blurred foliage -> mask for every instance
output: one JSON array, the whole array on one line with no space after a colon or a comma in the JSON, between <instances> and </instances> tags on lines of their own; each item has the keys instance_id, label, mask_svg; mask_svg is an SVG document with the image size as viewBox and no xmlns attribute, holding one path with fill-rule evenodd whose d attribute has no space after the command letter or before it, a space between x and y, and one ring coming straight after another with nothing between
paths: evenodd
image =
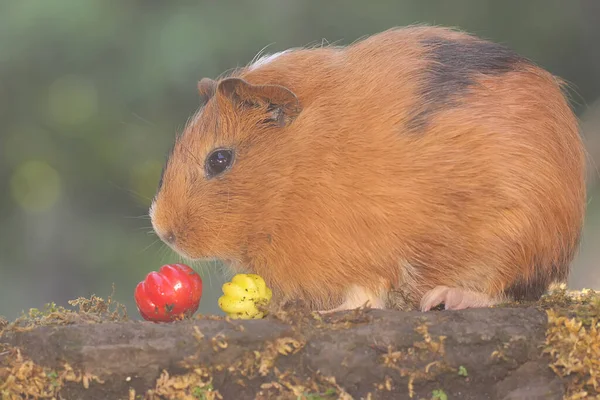
<instances>
[{"instance_id":1,"label":"blurred foliage","mask_svg":"<svg viewBox=\"0 0 600 400\"><path fill-rule=\"evenodd\" d=\"M23 310L53 301L63 304L70 299L95 293L103 297L111 293L111 283L116 283L115 299L127 305L134 317L133 287L150 271L179 258L156 240L146 215L168 147L198 105L195 82L204 76L215 77L227 69L248 63L266 44L269 52L323 41L347 44L363 36L403 24L424 23L455 26L508 45L573 84L575 108L579 114L600 96L600 55L598 50L600 10L597 0L567 2L466 0L418 2L339 0L325 2L261 0L251 2L209 1L190 2L81 0L21 1L0 0L0 225L0 313L13 319ZM224 276L217 265L200 266L206 286L199 312L218 312L217 299ZM588 261L576 265L580 281L600 287L600 279L588 280L596 259L587 257ZM590 208L596 217L593 224L586 227L586 235L594 235L600 228L597 203Z\"/></svg>"}]
</instances>

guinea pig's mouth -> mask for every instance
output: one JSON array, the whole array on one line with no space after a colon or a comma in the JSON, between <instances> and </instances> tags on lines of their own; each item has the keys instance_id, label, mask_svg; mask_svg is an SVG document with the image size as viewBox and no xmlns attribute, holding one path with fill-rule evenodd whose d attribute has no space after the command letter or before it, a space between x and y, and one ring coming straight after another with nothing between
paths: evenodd
<instances>
[{"instance_id":1,"label":"guinea pig's mouth","mask_svg":"<svg viewBox=\"0 0 600 400\"><path fill-rule=\"evenodd\" d=\"M180 256L187 261L192 262L215 262L219 260L219 258L213 256L209 256L194 254L189 253L175 245L167 243L168 246L176 253Z\"/></svg>"},{"instance_id":2,"label":"guinea pig's mouth","mask_svg":"<svg viewBox=\"0 0 600 400\"><path fill-rule=\"evenodd\" d=\"M173 243L172 241L166 240L158 234L157 235L164 245L166 245L175 253L181 257L186 261L192 262L199 261L203 261L203 257L194 255L189 253L184 249L177 245L177 243Z\"/></svg>"},{"instance_id":3,"label":"guinea pig's mouth","mask_svg":"<svg viewBox=\"0 0 600 400\"><path fill-rule=\"evenodd\" d=\"M185 241L182 241L177 232L160 228L155 224L153 212L154 208L151 208L151 216L154 232L159 240L187 262L214 262L219 260L219 258L215 256L207 255L204 253L197 253L195 254L187 249Z\"/></svg>"},{"instance_id":4,"label":"guinea pig's mouth","mask_svg":"<svg viewBox=\"0 0 600 400\"><path fill-rule=\"evenodd\" d=\"M192 263L215 263L215 264L220 262L224 267L229 268L238 269L241 264L239 261L232 259L228 258L224 258L212 256L197 256L195 257L185 253L185 252L175 250L177 254L186 260Z\"/></svg>"},{"instance_id":5,"label":"guinea pig's mouth","mask_svg":"<svg viewBox=\"0 0 600 400\"><path fill-rule=\"evenodd\" d=\"M183 249L177 247L177 245L164 242L166 244L170 247L172 251L173 251L187 262L192 263L212 263L216 264L220 262L226 269L237 272L247 270L243 267L241 262L232 258L223 258L215 256L196 255L188 253Z\"/></svg>"}]
</instances>

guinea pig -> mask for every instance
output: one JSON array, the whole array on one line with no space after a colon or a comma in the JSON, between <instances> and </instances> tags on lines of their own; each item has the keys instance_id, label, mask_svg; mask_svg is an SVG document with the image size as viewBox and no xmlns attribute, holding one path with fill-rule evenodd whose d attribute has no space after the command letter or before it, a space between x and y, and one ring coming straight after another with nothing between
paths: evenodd
<instances>
[{"instance_id":1,"label":"guinea pig","mask_svg":"<svg viewBox=\"0 0 600 400\"><path fill-rule=\"evenodd\" d=\"M508 48L458 30L432 26L411 26L387 30L345 46L303 47L263 57L216 79L204 78L197 84L202 105L173 143L149 212L155 233L177 253L189 260L221 259L235 271L258 273L273 291L275 301L302 301L313 311L332 312L360 307L385 308L389 291L402 290L412 307L425 311L437 306L454 309L492 306L508 300L538 300L553 282L565 282L579 245L585 209L585 153L575 116L569 105L564 82Z\"/></svg>"}]
</instances>

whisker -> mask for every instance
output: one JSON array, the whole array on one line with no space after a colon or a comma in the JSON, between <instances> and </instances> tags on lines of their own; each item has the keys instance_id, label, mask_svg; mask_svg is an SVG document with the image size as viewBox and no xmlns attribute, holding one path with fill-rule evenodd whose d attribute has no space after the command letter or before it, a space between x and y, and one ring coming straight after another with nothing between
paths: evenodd
<instances>
[{"instance_id":1,"label":"whisker","mask_svg":"<svg viewBox=\"0 0 600 400\"><path fill-rule=\"evenodd\" d=\"M159 249L158 259L159 259L161 264L165 264L167 258L170 254L168 253L172 253L172 249L163 242L161 242L162 244L160 248Z\"/></svg>"},{"instance_id":2,"label":"whisker","mask_svg":"<svg viewBox=\"0 0 600 400\"><path fill-rule=\"evenodd\" d=\"M146 226L136 227L135 230L143 230L152 229L152 226L148 226L144 225Z\"/></svg>"},{"instance_id":3,"label":"whisker","mask_svg":"<svg viewBox=\"0 0 600 400\"><path fill-rule=\"evenodd\" d=\"M150 219L150 216L148 215L142 215L140 216L123 216L123 218L130 219Z\"/></svg>"},{"instance_id":4,"label":"whisker","mask_svg":"<svg viewBox=\"0 0 600 400\"><path fill-rule=\"evenodd\" d=\"M144 253L146 251L160 240L158 239L155 240L143 249L139 254Z\"/></svg>"},{"instance_id":5,"label":"whisker","mask_svg":"<svg viewBox=\"0 0 600 400\"><path fill-rule=\"evenodd\" d=\"M111 181L109 181L107 182L116 188L123 191L135 196L136 196L140 199L147 201L152 202L152 198L147 197L140 194L130 189L124 188L118 185Z\"/></svg>"},{"instance_id":6,"label":"whisker","mask_svg":"<svg viewBox=\"0 0 600 400\"><path fill-rule=\"evenodd\" d=\"M203 166L201 162L199 160L188 147L182 144L181 144L183 149L187 151L188 153L198 165L202 167Z\"/></svg>"},{"instance_id":7,"label":"whisker","mask_svg":"<svg viewBox=\"0 0 600 400\"><path fill-rule=\"evenodd\" d=\"M137 113L133 112L132 113L133 117L134 116L143 122L144 122L151 126L156 126L156 124L138 115Z\"/></svg>"},{"instance_id":8,"label":"whisker","mask_svg":"<svg viewBox=\"0 0 600 400\"><path fill-rule=\"evenodd\" d=\"M213 274L217 274L222 268L219 268L218 263L219 265L219 261L216 259L212 259L206 266L207 271L208 269L209 275L209 281L212 287L212 278Z\"/></svg>"},{"instance_id":9,"label":"whisker","mask_svg":"<svg viewBox=\"0 0 600 400\"><path fill-rule=\"evenodd\" d=\"M212 287L212 273L215 268L212 268L205 264L204 266L204 270L207 271L208 278L209 282L209 286ZM214 260L213 259L212 263L216 264L216 261Z\"/></svg>"},{"instance_id":10,"label":"whisker","mask_svg":"<svg viewBox=\"0 0 600 400\"><path fill-rule=\"evenodd\" d=\"M236 273L236 272L233 268L229 267L225 268L222 268L222 273L226 281L230 281Z\"/></svg>"}]
</instances>

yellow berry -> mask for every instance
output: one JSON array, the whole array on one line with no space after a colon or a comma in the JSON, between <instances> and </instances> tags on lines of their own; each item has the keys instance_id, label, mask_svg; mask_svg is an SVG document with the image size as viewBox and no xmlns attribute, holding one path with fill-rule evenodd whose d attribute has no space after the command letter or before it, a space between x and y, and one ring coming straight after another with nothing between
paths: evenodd
<instances>
[{"instance_id":1,"label":"yellow berry","mask_svg":"<svg viewBox=\"0 0 600 400\"><path fill-rule=\"evenodd\" d=\"M236 274L230 282L223 284L222 288L223 294L218 300L219 307L231 318L236 319L256 319L263 318L265 314L258 310L257 304L263 303L265 306L270 302L272 295L272 291L266 285L264 281L259 275L253 274Z\"/></svg>"}]
</instances>

